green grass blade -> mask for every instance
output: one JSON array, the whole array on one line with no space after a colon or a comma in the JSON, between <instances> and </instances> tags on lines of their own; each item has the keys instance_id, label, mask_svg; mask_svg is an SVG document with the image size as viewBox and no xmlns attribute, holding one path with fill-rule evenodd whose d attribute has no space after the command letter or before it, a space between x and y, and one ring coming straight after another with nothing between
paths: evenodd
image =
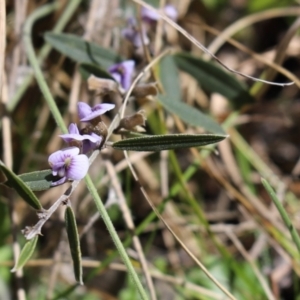
<instances>
[{"instance_id":1,"label":"green grass blade","mask_svg":"<svg viewBox=\"0 0 300 300\"><path fill-rule=\"evenodd\" d=\"M300 254L300 239L298 233L295 228L287 213L282 204L279 200L276 194L273 189L267 181L263 178L261 178L261 181L266 190L277 208L285 224L289 230L292 238Z\"/></svg>"}]
</instances>

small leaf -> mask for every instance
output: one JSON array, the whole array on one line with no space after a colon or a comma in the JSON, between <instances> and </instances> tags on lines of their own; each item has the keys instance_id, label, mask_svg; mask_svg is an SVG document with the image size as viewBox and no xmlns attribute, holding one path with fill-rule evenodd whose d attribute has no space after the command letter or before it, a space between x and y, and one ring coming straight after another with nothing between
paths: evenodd
<instances>
[{"instance_id":1,"label":"small leaf","mask_svg":"<svg viewBox=\"0 0 300 300\"><path fill-rule=\"evenodd\" d=\"M220 94L226 97L233 105L233 107L237 109L248 103L253 103L253 97L249 94L244 85L243 85L236 79L233 76L211 62L206 61L194 56L187 53L180 53L173 56L175 61L175 62L180 69L188 73L196 79L201 87L206 90L210 92L215 92Z\"/></svg>"},{"instance_id":2,"label":"small leaf","mask_svg":"<svg viewBox=\"0 0 300 300\"><path fill-rule=\"evenodd\" d=\"M9 187L10 186L15 189L20 196L31 206L35 209L38 210L42 210L42 206L38 199L37 198L31 190L20 177L17 176L14 172L9 169L0 161L0 167L3 172L8 179L9 183Z\"/></svg>"},{"instance_id":3,"label":"small leaf","mask_svg":"<svg viewBox=\"0 0 300 300\"><path fill-rule=\"evenodd\" d=\"M117 142L113 143L112 147L119 150L145 151L153 151L153 152L165 150L171 150L181 148L199 147L219 142L226 138L226 135L206 134L198 134L200 135L192 134L168 134L164 135L160 135L146 136L125 139Z\"/></svg>"},{"instance_id":4,"label":"small leaf","mask_svg":"<svg viewBox=\"0 0 300 300\"><path fill-rule=\"evenodd\" d=\"M82 277L82 272L81 255L80 244L76 221L74 213L71 207L67 206L65 213L65 218L66 226L68 237L71 254L73 262L74 272L76 281L80 283L81 285L83 284Z\"/></svg>"},{"instance_id":5,"label":"small leaf","mask_svg":"<svg viewBox=\"0 0 300 300\"><path fill-rule=\"evenodd\" d=\"M107 71L102 68L95 65L83 63L79 67L79 71L85 81L86 80L91 76L89 75L93 75L100 78L105 78L114 80L114 79Z\"/></svg>"},{"instance_id":6,"label":"small leaf","mask_svg":"<svg viewBox=\"0 0 300 300\"><path fill-rule=\"evenodd\" d=\"M225 133L221 126L208 116L204 114L199 110L186 104L187 103L182 102L170 101L173 99L169 99L163 95L158 96L162 105L170 112L176 115L188 124L194 126L201 127L211 132L221 134L225 134Z\"/></svg>"},{"instance_id":7,"label":"small leaf","mask_svg":"<svg viewBox=\"0 0 300 300\"><path fill-rule=\"evenodd\" d=\"M30 258L32 255L36 247L38 239L38 236L36 236L30 240L26 242L22 250L14 267L11 271L11 272L15 272L23 267Z\"/></svg>"},{"instance_id":8,"label":"small leaf","mask_svg":"<svg viewBox=\"0 0 300 300\"><path fill-rule=\"evenodd\" d=\"M160 69L160 79L164 89L166 99L171 99L169 100L177 102L181 101L181 93L178 68L175 63L173 56L169 55L170 56L165 56L162 60L161 59L159 71Z\"/></svg>"},{"instance_id":9,"label":"small leaf","mask_svg":"<svg viewBox=\"0 0 300 300\"><path fill-rule=\"evenodd\" d=\"M87 63L96 65L100 65L106 69L110 67L113 64L122 60L122 57L113 52L111 49L106 49L99 46L93 43L88 42L78 36L70 34L60 34L48 32L44 36L46 41L55 49L70 58L80 63Z\"/></svg>"},{"instance_id":10,"label":"small leaf","mask_svg":"<svg viewBox=\"0 0 300 300\"><path fill-rule=\"evenodd\" d=\"M54 182L58 179L52 175L52 171L51 169L47 169L47 170L38 171L27 173L23 173L25 174L18 175L20 179L22 179L29 187L32 191L39 191L46 190L52 187L52 182Z\"/></svg>"}]
</instances>

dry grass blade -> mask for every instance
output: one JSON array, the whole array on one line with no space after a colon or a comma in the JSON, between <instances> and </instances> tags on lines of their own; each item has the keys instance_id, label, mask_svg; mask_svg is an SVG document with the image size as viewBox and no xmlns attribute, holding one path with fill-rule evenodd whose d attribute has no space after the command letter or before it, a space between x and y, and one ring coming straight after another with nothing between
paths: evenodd
<instances>
[{"instance_id":1,"label":"dry grass blade","mask_svg":"<svg viewBox=\"0 0 300 300\"><path fill-rule=\"evenodd\" d=\"M270 289L266 281L256 265L250 257L246 250L242 244L238 239L235 234L231 231L230 230L226 230L225 232L226 234L231 240L238 249L239 251L243 256L249 263L251 266L253 270L264 290L269 300L275 300L275 298Z\"/></svg>"},{"instance_id":2,"label":"dry grass blade","mask_svg":"<svg viewBox=\"0 0 300 300\"><path fill-rule=\"evenodd\" d=\"M248 54L252 57L257 61L264 64L274 70L282 74L291 80L300 88L300 81L298 77L291 72L281 66L275 62L269 61L262 55L255 52L245 46L239 42L227 36L226 41L241 51ZM223 31L222 32L201 23L201 27L213 34L218 36L222 35Z\"/></svg>"},{"instance_id":3,"label":"dry grass blade","mask_svg":"<svg viewBox=\"0 0 300 300\"><path fill-rule=\"evenodd\" d=\"M172 229L164 219L154 205L148 196L148 195L145 190L140 184L137 175L134 170L132 165L129 160L127 152L124 151L128 164L132 174L137 182L140 186L141 191L143 194L148 203L159 219L163 222L166 227L172 234L177 241L190 257L201 269L210 280L226 295L232 300L236 300L236 299L229 291L224 288L222 284L218 282L215 278L206 268L195 256L185 245Z\"/></svg>"},{"instance_id":4,"label":"dry grass blade","mask_svg":"<svg viewBox=\"0 0 300 300\"><path fill-rule=\"evenodd\" d=\"M241 30L257 22L272 18L278 17L291 16L296 16L300 15L300 7L288 7L286 8L278 8L253 14L240 19L233 23L228 27L224 29L208 47L208 50L212 53L216 53L218 50L224 43L227 40L236 33Z\"/></svg>"}]
</instances>

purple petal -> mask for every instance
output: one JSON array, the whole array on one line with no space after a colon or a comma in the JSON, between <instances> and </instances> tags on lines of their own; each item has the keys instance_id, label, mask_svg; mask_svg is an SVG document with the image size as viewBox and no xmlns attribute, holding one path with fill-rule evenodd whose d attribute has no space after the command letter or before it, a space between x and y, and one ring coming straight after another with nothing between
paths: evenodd
<instances>
[{"instance_id":1,"label":"purple petal","mask_svg":"<svg viewBox=\"0 0 300 300\"><path fill-rule=\"evenodd\" d=\"M87 173L89 166L89 161L87 156L83 154L81 154L73 157L70 165L66 173L67 173L67 179L72 180L79 180L83 178Z\"/></svg>"},{"instance_id":2,"label":"purple petal","mask_svg":"<svg viewBox=\"0 0 300 300\"><path fill-rule=\"evenodd\" d=\"M84 118L90 114L92 113L92 108L87 104L83 102L78 102L77 105L78 112L79 118L80 119Z\"/></svg>"},{"instance_id":3,"label":"purple petal","mask_svg":"<svg viewBox=\"0 0 300 300\"><path fill-rule=\"evenodd\" d=\"M89 115L79 120L83 122L89 121L97 117L114 108L115 106L114 104L102 103L103 104L99 104L92 108L92 111Z\"/></svg>"},{"instance_id":4,"label":"purple petal","mask_svg":"<svg viewBox=\"0 0 300 300\"><path fill-rule=\"evenodd\" d=\"M70 142L74 140L80 141L89 140L94 143L95 143L99 140L90 135L84 134L86 135L74 134L64 134L62 135L58 135L65 141L69 143Z\"/></svg>"},{"instance_id":5,"label":"purple petal","mask_svg":"<svg viewBox=\"0 0 300 300\"><path fill-rule=\"evenodd\" d=\"M97 148L100 146L102 139L103 138L94 133L91 133L91 137L96 141L94 142L93 142L90 140L84 140L83 143L82 149L83 153L88 153L88 152Z\"/></svg>"},{"instance_id":6,"label":"purple petal","mask_svg":"<svg viewBox=\"0 0 300 300\"><path fill-rule=\"evenodd\" d=\"M136 63L132 60L128 60L121 63L112 66L107 70L110 72L117 82L119 82L125 91L128 90L131 84L133 72L134 72L135 64Z\"/></svg>"},{"instance_id":7,"label":"purple petal","mask_svg":"<svg viewBox=\"0 0 300 300\"><path fill-rule=\"evenodd\" d=\"M61 166L61 164L64 165L65 161L66 158L71 157L78 155L80 151L78 147L71 147L60 150L59 150L53 153L49 156L48 161L51 166L53 166L57 167L58 165Z\"/></svg>"},{"instance_id":8,"label":"purple petal","mask_svg":"<svg viewBox=\"0 0 300 300\"><path fill-rule=\"evenodd\" d=\"M133 60L131 60L123 62L123 66L124 70L122 83L121 83L123 88L124 88L126 92L130 87L132 80L132 76L134 71L135 63Z\"/></svg>"},{"instance_id":9,"label":"purple petal","mask_svg":"<svg viewBox=\"0 0 300 300\"><path fill-rule=\"evenodd\" d=\"M156 11L147 9L146 7L142 7L141 12L141 16L144 21L157 21L159 18L159 16Z\"/></svg>"},{"instance_id":10,"label":"purple petal","mask_svg":"<svg viewBox=\"0 0 300 300\"><path fill-rule=\"evenodd\" d=\"M60 151L57 151L53 153L49 156L48 161L51 167L52 166L57 166L57 165L62 163L63 166L64 164L64 157L65 159L64 152L62 150L58 150Z\"/></svg>"},{"instance_id":11,"label":"purple petal","mask_svg":"<svg viewBox=\"0 0 300 300\"><path fill-rule=\"evenodd\" d=\"M105 103L101 103L103 104L98 104L93 107L92 110L95 111L101 111L101 114L103 114L108 111L114 109L115 105L116 104Z\"/></svg>"},{"instance_id":12,"label":"purple petal","mask_svg":"<svg viewBox=\"0 0 300 300\"><path fill-rule=\"evenodd\" d=\"M69 134L79 134L79 130L78 129L77 124L73 123L72 122L69 126L68 130Z\"/></svg>"},{"instance_id":13,"label":"purple petal","mask_svg":"<svg viewBox=\"0 0 300 300\"><path fill-rule=\"evenodd\" d=\"M160 17L158 13L155 11L150 10L144 7L143 6L141 13L142 19L147 22L153 22L157 21ZM175 7L174 6L169 4L170 5L166 5L163 9L163 11L166 15L167 16L174 21L176 21L178 16L178 13Z\"/></svg>"},{"instance_id":14,"label":"purple petal","mask_svg":"<svg viewBox=\"0 0 300 300\"><path fill-rule=\"evenodd\" d=\"M65 183L66 179L67 180L66 176L64 177L63 177L57 181L56 182L52 182L51 185L51 186L55 186L60 185L64 183Z\"/></svg>"},{"instance_id":15,"label":"purple petal","mask_svg":"<svg viewBox=\"0 0 300 300\"><path fill-rule=\"evenodd\" d=\"M58 136L60 137L67 143L71 143L74 139L77 140L79 140L75 138L79 135L73 134L63 134Z\"/></svg>"},{"instance_id":16,"label":"purple petal","mask_svg":"<svg viewBox=\"0 0 300 300\"><path fill-rule=\"evenodd\" d=\"M96 118L97 117L103 114L100 112L102 111L98 112L100 111L96 111L89 114L89 115L84 118L80 119L80 121L85 122L89 121Z\"/></svg>"},{"instance_id":17,"label":"purple petal","mask_svg":"<svg viewBox=\"0 0 300 300\"><path fill-rule=\"evenodd\" d=\"M169 4L164 7L164 11L167 16L174 21L176 21L178 17L178 13L176 8L172 5Z\"/></svg>"},{"instance_id":18,"label":"purple petal","mask_svg":"<svg viewBox=\"0 0 300 300\"><path fill-rule=\"evenodd\" d=\"M58 175L61 169L64 168L65 163L63 162L59 163L58 163L54 165L51 165L52 171L52 175L55 176L60 176Z\"/></svg>"},{"instance_id":19,"label":"purple petal","mask_svg":"<svg viewBox=\"0 0 300 300\"><path fill-rule=\"evenodd\" d=\"M145 46L146 45L148 45L150 41L146 33L146 31L144 27L142 27L142 37L138 29L134 27L126 27L128 28L124 28L121 33L123 37L130 41L136 48L138 48L142 47L144 41Z\"/></svg>"},{"instance_id":20,"label":"purple petal","mask_svg":"<svg viewBox=\"0 0 300 300\"><path fill-rule=\"evenodd\" d=\"M121 74L116 72L112 72L109 74L111 74L115 81L119 83L120 84L121 84L122 78Z\"/></svg>"}]
</instances>

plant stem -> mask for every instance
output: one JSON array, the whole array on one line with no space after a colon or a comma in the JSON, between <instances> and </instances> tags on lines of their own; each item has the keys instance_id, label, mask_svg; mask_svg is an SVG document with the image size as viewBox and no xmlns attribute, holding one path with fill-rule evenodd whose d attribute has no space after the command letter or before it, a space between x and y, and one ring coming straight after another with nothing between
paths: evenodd
<instances>
[{"instance_id":1,"label":"plant stem","mask_svg":"<svg viewBox=\"0 0 300 300\"><path fill-rule=\"evenodd\" d=\"M145 291L135 270L134 269L123 245L117 234L108 214L107 213L105 208L92 181L91 182L91 178L87 175L85 178L86 183L89 190L94 200L98 210L99 211L108 230L118 250L120 255L124 262L140 294L142 300L143 299L148 299L148 297Z\"/></svg>"}]
</instances>

